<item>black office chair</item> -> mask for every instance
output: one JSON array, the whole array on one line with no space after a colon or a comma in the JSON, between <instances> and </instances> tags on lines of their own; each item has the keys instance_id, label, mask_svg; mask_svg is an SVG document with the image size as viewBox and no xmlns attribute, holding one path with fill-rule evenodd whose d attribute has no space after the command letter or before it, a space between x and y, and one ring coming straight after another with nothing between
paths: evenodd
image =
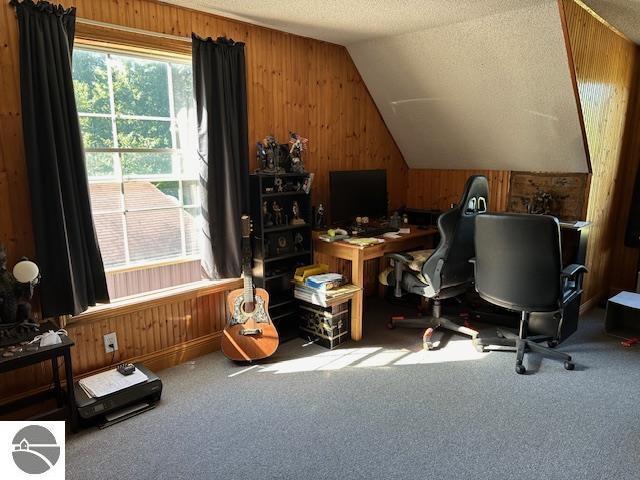
<instances>
[{"instance_id":1,"label":"black office chair","mask_svg":"<svg viewBox=\"0 0 640 480\"><path fill-rule=\"evenodd\" d=\"M478 331L457 324L441 315L441 300L458 296L466 292L473 283L473 268L469 262L474 256L474 221L476 216L486 211L489 193L487 178L479 175L468 178L459 204L441 215L438 219L440 242L433 251L424 251L386 254L391 262L393 270L381 278L382 283L394 288L394 296L399 299L405 293L412 293L433 301L432 315L414 318L392 317L388 327L431 328L425 335L424 347L428 349L433 346L429 336L439 327L476 338Z\"/></svg>"},{"instance_id":2,"label":"black office chair","mask_svg":"<svg viewBox=\"0 0 640 480\"><path fill-rule=\"evenodd\" d=\"M560 239L560 228L557 218L549 216L522 214L491 214L479 215L475 220L475 245L476 257L472 262L475 266L475 287L481 298L493 304L520 313L521 317L518 334L499 329L499 337L492 339L478 339L477 343L489 349L494 345L500 347L510 347L516 351L516 372L523 375L526 371L523 361L525 352L531 350L564 362L564 367L568 370L575 369L571 356L541 345L545 340L551 348L563 340L563 318L568 309L574 309L576 314L582 289L582 278L587 269L582 265L573 264L563 269ZM529 336L529 330L539 335Z\"/></svg>"}]
</instances>

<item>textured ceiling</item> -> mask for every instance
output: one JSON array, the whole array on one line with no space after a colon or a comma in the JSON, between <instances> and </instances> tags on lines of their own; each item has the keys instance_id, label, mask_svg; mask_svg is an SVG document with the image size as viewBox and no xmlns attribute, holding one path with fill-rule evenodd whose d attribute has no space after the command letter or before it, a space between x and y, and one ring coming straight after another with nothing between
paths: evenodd
<instances>
[{"instance_id":1,"label":"textured ceiling","mask_svg":"<svg viewBox=\"0 0 640 480\"><path fill-rule=\"evenodd\" d=\"M209 12L284 31L339 44L346 45L364 40L416 31L470 20L535 4L543 3L543 0L340 0L162 0L169 3Z\"/></svg>"},{"instance_id":2,"label":"textured ceiling","mask_svg":"<svg viewBox=\"0 0 640 480\"><path fill-rule=\"evenodd\" d=\"M347 48L409 166L413 168L493 169L560 172L587 172L587 164L557 2L550 0L522 8L464 22L401 35L360 42Z\"/></svg>"},{"instance_id":3,"label":"textured ceiling","mask_svg":"<svg viewBox=\"0 0 640 480\"><path fill-rule=\"evenodd\" d=\"M597 14L636 43L640 45L640 0L583 0L583 3L593 10Z\"/></svg>"}]
</instances>

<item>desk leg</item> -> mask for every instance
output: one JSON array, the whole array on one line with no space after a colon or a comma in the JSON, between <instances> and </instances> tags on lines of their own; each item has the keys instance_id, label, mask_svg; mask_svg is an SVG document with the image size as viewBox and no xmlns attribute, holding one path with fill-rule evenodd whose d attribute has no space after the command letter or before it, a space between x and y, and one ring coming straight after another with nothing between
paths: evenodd
<instances>
[{"instance_id":1,"label":"desk leg","mask_svg":"<svg viewBox=\"0 0 640 480\"><path fill-rule=\"evenodd\" d=\"M58 407L62 406L62 389L60 381L58 359L57 355L51 358L51 365L54 385L55 387L56 402Z\"/></svg>"},{"instance_id":2,"label":"desk leg","mask_svg":"<svg viewBox=\"0 0 640 480\"><path fill-rule=\"evenodd\" d=\"M357 258L353 258L351 262L351 282L361 288L354 295L352 302L351 331L351 340L358 341L362 339L363 323L363 308L364 286L364 262L362 256L362 250L358 250Z\"/></svg>"},{"instance_id":3,"label":"desk leg","mask_svg":"<svg viewBox=\"0 0 640 480\"><path fill-rule=\"evenodd\" d=\"M66 348L64 352L65 373L66 377L67 400L68 416L71 425L71 429L74 433L78 428L76 412L76 406L74 390L74 384L70 348Z\"/></svg>"}]
</instances>

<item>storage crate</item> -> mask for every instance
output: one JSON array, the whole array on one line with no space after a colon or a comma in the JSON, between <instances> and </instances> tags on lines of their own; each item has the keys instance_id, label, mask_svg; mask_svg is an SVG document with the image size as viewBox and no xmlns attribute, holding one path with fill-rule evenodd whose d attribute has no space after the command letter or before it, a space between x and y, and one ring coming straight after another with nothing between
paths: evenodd
<instances>
[{"instance_id":1,"label":"storage crate","mask_svg":"<svg viewBox=\"0 0 640 480\"><path fill-rule=\"evenodd\" d=\"M301 301L299 304L300 320L300 334L302 338L314 341L320 345L330 349L332 349L343 343L349 339L350 309L350 299L340 304L327 307L323 307Z\"/></svg>"}]
</instances>

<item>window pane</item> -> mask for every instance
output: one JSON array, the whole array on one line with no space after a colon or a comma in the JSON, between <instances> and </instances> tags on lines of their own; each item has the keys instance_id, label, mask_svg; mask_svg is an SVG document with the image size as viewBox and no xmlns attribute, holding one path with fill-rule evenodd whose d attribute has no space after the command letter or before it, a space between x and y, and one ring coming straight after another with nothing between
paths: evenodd
<instances>
[{"instance_id":1,"label":"window pane","mask_svg":"<svg viewBox=\"0 0 640 480\"><path fill-rule=\"evenodd\" d=\"M117 119L116 124L118 136L119 148L172 148L170 122L166 121L150 120L131 120Z\"/></svg>"},{"instance_id":2,"label":"window pane","mask_svg":"<svg viewBox=\"0 0 640 480\"><path fill-rule=\"evenodd\" d=\"M124 56L111 55L115 105L117 115L118 114L170 117L168 90L167 63L143 59L136 59Z\"/></svg>"},{"instance_id":3,"label":"window pane","mask_svg":"<svg viewBox=\"0 0 640 480\"><path fill-rule=\"evenodd\" d=\"M87 152L85 154L87 173L89 178L96 177L111 177L115 175L114 164L114 154L102 152Z\"/></svg>"},{"instance_id":4,"label":"window pane","mask_svg":"<svg viewBox=\"0 0 640 480\"><path fill-rule=\"evenodd\" d=\"M131 261L150 261L182 256L182 249L180 219L181 211L180 207L172 209L156 210L137 212L130 212L126 214L130 255Z\"/></svg>"},{"instance_id":5,"label":"window pane","mask_svg":"<svg viewBox=\"0 0 640 480\"><path fill-rule=\"evenodd\" d=\"M111 119L107 118L93 117L80 117L80 125L82 133L83 143L85 148L113 148L113 143L112 128Z\"/></svg>"},{"instance_id":6,"label":"window pane","mask_svg":"<svg viewBox=\"0 0 640 480\"><path fill-rule=\"evenodd\" d=\"M95 213L119 211L122 211L121 190L121 183L106 183L92 183L89 185L90 189L91 205L92 211Z\"/></svg>"},{"instance_id":7,"label":"window pane","mask_svg":"<svg viewBox=\"0 0 640 480\"><path fill-rule=\"evenodd\" d=\"M129 181L124 183L125 205L128 210L145 210L143 209L173 208L179 206L178 197L178 181L162 182L134 181Z\"/></svg>"},{"instance_id":8,"label":"window pane","mask_svg":"<svg viewBox=\"0 0 640 480\"><path fill-rule=\"evenodd\" d=\"M86 113L99 113L110 114L110 109L108 79L107 64L106 65L107 58L106 54L88 51L75 48L73 54L73 79L76 102L78 111Z\"/></svg>"},{"instance_id":9,"label":"window pane","mask_svg":"<svg viewBox=\"0 0 640 480\"><path fill-rule=\"evenodd\" d=\"M177 147L183 151L185 161L190 162L196 160L197 148L197 119L193 94L193 88L192 69L191 65L175 64L172 67L174 106L176 127Z\"/></svg>"},{"instance_id":10,"label":"window pane","mask_svg":"<svg viewBox=\"0 0 640 480\"><path fill-rule=\"evenodd\" d=\"M199 206L199 200L198 189L199 181L183 181L183 202L184 206L195 205Z\"/></svg>"},{"instance_id":11,"label":"window pane","mask_svg":"<svg viewBox=\"0 0 640 480\"><path fill-rule=\"evenodd\" d=\"M123 222L123 213L94 213L93 218L105 268L111 268L124 265L126 263Z\"/></svg>"},{"instance_id":12,"label":"window pane","mask_svg":"<svg viewBox=\"0 0 640 480\"><path fill-rule=\"evenodd\" d=\"M168 152L160 152L156 153L121 153L122 170L123 176L138 175L172 174L172 154Z\"/></svg>"},{"instance_id":13,"label":"window pane","mask_svg":"<svg viewBox=\"0 0 640 480\"><path fill-rule=\"evenodd\" d=\"M198 255L200 252L200 235L201 223L200 208L185 208L183 216L185 231L185 237L186 255Z\"/></svg>"}]
</instances>

